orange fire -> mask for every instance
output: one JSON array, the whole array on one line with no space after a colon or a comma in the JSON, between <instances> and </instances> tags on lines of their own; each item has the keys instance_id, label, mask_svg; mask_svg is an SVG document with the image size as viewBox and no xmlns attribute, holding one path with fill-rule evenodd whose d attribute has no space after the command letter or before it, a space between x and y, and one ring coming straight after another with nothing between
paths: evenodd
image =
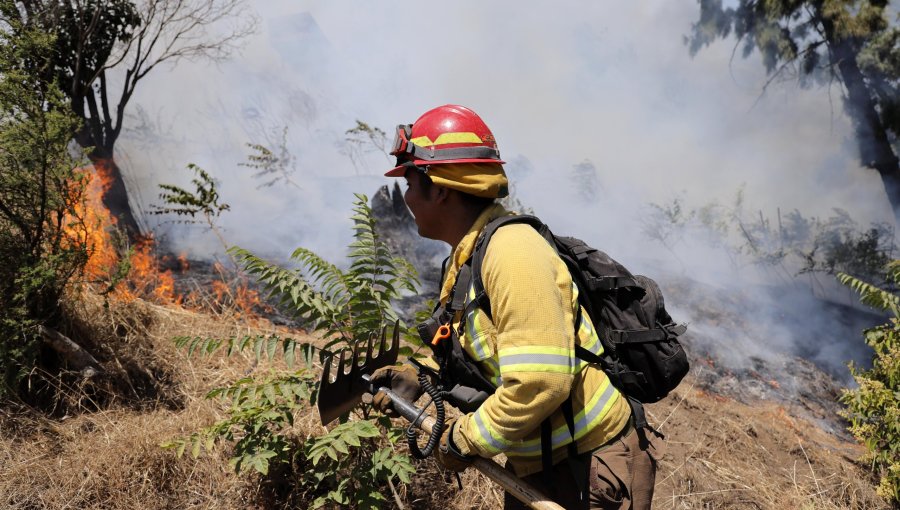
<instances>
[{"instance_id":1,"label":"orange fire","mask_svg":"<svg viewBox=\"0 0 900 510\"><path fill-rule=\"evenodd\" d=\"M67 232L71 238L85 245L88 255L88 259L84 269L88 279L95 281L109 276L111 270L118 264L119 258L113 244L110 232L115 229L116 221L109 213L102 202L103 194L110 188L108 176L90 167L79 169L85 181L84 200L76 202L74 214L67 219Z\"/></svg>"},{"instance_id":2,"label":"orange fire","mask_svg":"<svg viewBox=\"0 0 900 510\"><path fill-rule=\"evenodd\" d=\"M153 300L162 303L170 303L181 304L183 297L176 293L174 280L171 270L160 271L159 261L153 252L155 242L151 234L138 241L131 257L131 268L127 279L138 295L155 298Z\"/></svg>"},{"instance_id":3,"label":"orange fire","mask_svg":"<svg viewBox=\"0 0 900 510\"><path fill-rule=\"evenodd\" d=\"M88 256L85 272L87 282L115 286L108 296L125 301L130 301L138 297L162 304L172 304L194 308L207 308L211 305L217 312L230 311L236 315L248 318L257 318L257 310L268 309L261 301L257 291L250 289L245 279L241 278L233 289L224 281L228 273L222 265L216 262L214 268L222 280L212 280L210 292L197 289L184 296L176 291L175 280L171 270L161 270L161 261L155 252L156 244L152 234L148 235L137 241L128 260L130 267L123 281L116 282L116 273L121 267L120 251L116 246L114 235L117 223L101 200L112 184L106 164L81 169L86 180L84 203L79 205L70 221L70 237L86 244ZM191 268L185 253L176 257L178 268L183 272Z\"/></svg>"}]
</instances>

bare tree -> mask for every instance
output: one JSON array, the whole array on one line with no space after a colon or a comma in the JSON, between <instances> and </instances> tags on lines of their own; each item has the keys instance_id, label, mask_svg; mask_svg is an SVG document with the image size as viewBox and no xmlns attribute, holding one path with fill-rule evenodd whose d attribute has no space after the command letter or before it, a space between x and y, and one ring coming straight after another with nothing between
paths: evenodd
<instances>
[{"instance_id":1,"label":"bare tree","mask_svg":"<svg viewBox=\"0 0 900 510\"><path fill-rule=\"evenodd\" d=\"M29 24L35 24L56 35L55 76L71 100L72 107L84 123L74 137L82 147L90 148L89 157L97 169L108 180L103 202L132 238L141 232L130 204L121 171L114 159L114 146L121 132L126 108L140 81L162 63L174 64L181 60L208 59L219 62L232 54L242 39L256 29L257 19L246 9L245 0L23 0L17 3L21 17Z\"/></svg>"}]
</instances>

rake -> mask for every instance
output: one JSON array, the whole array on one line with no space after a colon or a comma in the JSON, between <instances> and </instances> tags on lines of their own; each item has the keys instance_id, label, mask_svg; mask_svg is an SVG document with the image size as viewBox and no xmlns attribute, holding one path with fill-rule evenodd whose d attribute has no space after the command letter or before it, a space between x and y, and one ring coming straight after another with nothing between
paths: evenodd
<instances>
[{"instance_id":1,"label":"rake","mask_svg":"<svg viewBox=\"0 0 900 510\"><path fill-rule=\"evenodd\" d=\"M319 389L317 406L323 425L327 425L350 411L361 402L363 394L385 392L391 399L395 410L415 427L431 435L435 422L434 418L386 387L373 388L369 382L369 376L377 369L395 364L398 358L400 329L398 320L393 326L391 345L387 347L387 326L382 328L377 353L374 351L376 336L356 342L351 349L346 349L336 353L322 351L323 374ZM541 510L563 510L561 506L553 502L539 491L489 459L477 457L473 460L473 466L508 492L531 508ZM336 362L336 368L332 377L332 368Z\"/></svg>"}]
</instances>

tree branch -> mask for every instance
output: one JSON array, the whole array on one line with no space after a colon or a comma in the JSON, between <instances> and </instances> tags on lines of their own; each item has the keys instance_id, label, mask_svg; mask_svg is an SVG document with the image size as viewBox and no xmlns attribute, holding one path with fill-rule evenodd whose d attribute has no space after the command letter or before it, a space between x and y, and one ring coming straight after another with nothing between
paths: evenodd
<instances>
[{"instance_id":1,"label":"tree branch","mask_svg":"<svg viewBox=\"0 0 900 510\"><path fill-rule=\"evenodd\" d=\"M72 368L81 372L83 377L88 378L102 374L105 372L98 361L87 351L79 345L64 335L54 330L41 325L39 329L43 342L56 351L67 363Z\"/></svg>"}]
</instances>

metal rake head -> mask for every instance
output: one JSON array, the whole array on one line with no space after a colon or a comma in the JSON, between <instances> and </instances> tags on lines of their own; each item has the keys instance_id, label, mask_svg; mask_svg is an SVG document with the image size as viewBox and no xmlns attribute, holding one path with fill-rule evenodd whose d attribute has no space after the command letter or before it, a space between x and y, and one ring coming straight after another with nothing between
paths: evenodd
<instances>
[{"instance_id":1,"label":"metal rake head","mask_svg":"<svg viewBox=\"0 0 900 510\"><path fill-rule=\"evenodd\" d=\"M368 389L368 384L363 378L363 374L370 374L379 368L395 364L398 358L400 329L398 321L394 324L390 348L386 346L388 326L383 327L380 334L380 340L377 354L373 353L373 345L376 340L374 335L366 339L355 342L352 349L345 349L335 353L322 351L323 372L318 394L317 405L322 423L326 425L353 409L361 400L362 396ZM332 367L336 361L336 368L332 377Z\"/></svg>"}]
</instances>

